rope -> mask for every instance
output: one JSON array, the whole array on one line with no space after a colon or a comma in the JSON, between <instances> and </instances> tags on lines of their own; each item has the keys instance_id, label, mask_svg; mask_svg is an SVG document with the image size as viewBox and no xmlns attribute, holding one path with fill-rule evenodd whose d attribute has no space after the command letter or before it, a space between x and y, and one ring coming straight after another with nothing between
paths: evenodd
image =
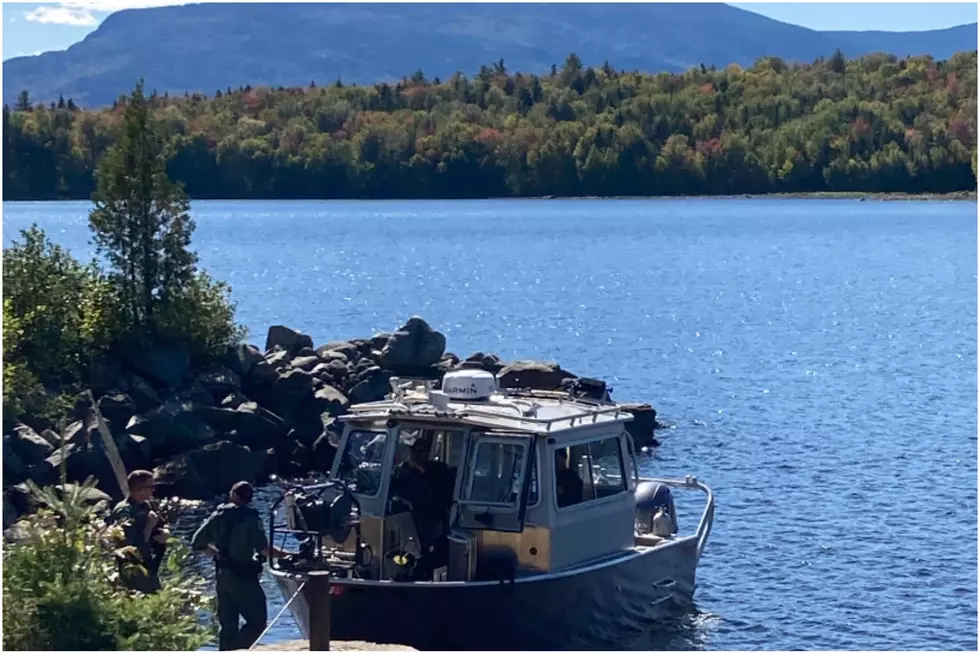
<instances>
[{"instance_id":1,"label":"rope","mask_svg":"<svg viewBox=\"0 0 980 653\"><path fill-rule=\"evenodd\" d=\"M253 650L258 643L271 629L282 616L296 598L302 591L307 583L307 581L304 581L290 598L279 612L257 639L253 643L248 650Z\"/></svg>"}]
</instances>

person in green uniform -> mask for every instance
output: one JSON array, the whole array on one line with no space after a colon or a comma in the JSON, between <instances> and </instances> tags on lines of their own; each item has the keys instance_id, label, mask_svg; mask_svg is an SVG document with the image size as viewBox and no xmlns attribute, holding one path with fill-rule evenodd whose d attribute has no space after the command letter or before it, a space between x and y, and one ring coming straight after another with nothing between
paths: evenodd
<instances>
[{"instance_id":1,"label":"person in green uniform","mask_svg":"<svg viewBox=\"0 0 980 653\"><path fill-rule=\"evenodd\" d=\"M242 480L232 487L228 502L221 505L207 518L193 536L191 544L192 549L214 558L216 570L217 615L219 623L219 650L248 649L265 630L267 619L266 597L259 581L262 565L261 555L267 557L285 555L281 550L270 547L259 512L249 506L253 495L253 486ZM244 626L240 627L239 617L244 618Z\"/></svg>"},{"instance_id":2,"label":"person in green uniform","mask_svg":"<svg viewBox=\"0 0 980 653\"><path fill-rule=\"evenodd\" d=\"M124 541L116 552L121 580L126 586L148 593L156 592L160 587L158 572L163 559L170 534L166 524L156 511L152 501L154 494L154 478L152 472L145 470L136 470L128 475L127 480L129 495L115 506L108 520L122 528Z\"/></svg>"}]
</instances>

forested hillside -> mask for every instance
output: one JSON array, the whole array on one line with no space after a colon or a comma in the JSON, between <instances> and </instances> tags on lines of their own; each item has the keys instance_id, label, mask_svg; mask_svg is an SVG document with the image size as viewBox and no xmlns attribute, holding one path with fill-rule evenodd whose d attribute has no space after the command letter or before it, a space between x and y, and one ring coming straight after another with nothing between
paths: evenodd
<instances>
[{"instance_id":1,"label":"forested hillside","mask_svg":"<svg viewBox=\"0 0 980 653\"><path fill-rule=\"evenodd\" d=\"M681 74L646 75L585 66L572 54L561 67L542 77L510 71L503 61L482 69L474 78L427 79L422 71L392 85L224 89L213 96L155 97L152 106L173 147L170 172L194 198L426 198L722 194L841 191L898 192L944 192L976 189L977 51L958 53L947 61L875 55L849 61L839 53L809 65L789 65L774 57L761 60L750 68L693 69ZM93 111L79 110L68 97L51 106L34 106L23 94L14 107L4 109L4 199L87 198L93 187L92 170L120 127L122 106Z\"/></svg>"}]
</instances>

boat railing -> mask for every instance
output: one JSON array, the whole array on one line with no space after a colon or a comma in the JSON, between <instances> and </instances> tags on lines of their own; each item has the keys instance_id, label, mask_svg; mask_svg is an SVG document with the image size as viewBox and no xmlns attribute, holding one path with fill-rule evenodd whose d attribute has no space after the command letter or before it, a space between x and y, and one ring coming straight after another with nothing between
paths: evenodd
<instances>
[{"instance_id":1,"label":"boat railing","mask_svg":"<svg viewBox=\"0 0 980 653\"><path fill-rule=\"evenodd\" d=\"M697 539L697 555L700 559L713 525L715 501L712 490L705 484L699 481L696 477L689 475L682 479L638 478L638 482L653 482L672 487L687 489L698 489L705 493L706 500L699 524L695 534Z\"/></svg>"},{"instance_id":2,"label":"boat railing","mask_svg":"<svg viewBox=\"0 0 980 653\"><path fill-rule=\"evenodd\" d=\"M436 417L448 419L462 419L473 418L496 421L525 430L536 430L550 432L559 424L566 423L571 427L598 423L600 417L611 416L615 420L629 421L633 419L632 413L617 405L599 408L593 404L581 403L584 409L582 413L545 418L534 417L526 415L512 415L489 407L469 406L457 409L436 409L431 404L420 401L416 403L404 403L400 401L388 401L351 407L350 416L340 416L341 420L381 418L392 416L425 417ZM504 404L493 404L501 408L519 409L517 407Z\"/></svg>"}]
</instances>

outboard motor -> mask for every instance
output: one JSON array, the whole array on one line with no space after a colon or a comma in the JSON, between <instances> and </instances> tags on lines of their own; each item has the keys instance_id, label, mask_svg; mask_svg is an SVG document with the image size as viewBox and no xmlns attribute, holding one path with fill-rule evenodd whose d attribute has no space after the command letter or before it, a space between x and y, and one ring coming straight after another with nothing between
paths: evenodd
<instances>
[{"instance_id":1,"label":"outboard motor","mask_svg":"<svg viewBox=\"0 0 980 653\"><path fill-rule=\"evenodd\" d=\"M349 494L341 493L328 502L319 497L314 497L298 492L287 503L286 518L288 526L291 530L326 536L338 544L345 542L349 536L353 523L351 512L354 504Z\"/></svg>"},{"instance_id":2,"label":"outboard motor","mask_svg":"<svg viewBox=\"0 0 980 653\"><path fill-rule=\"evenodd\" d=\"M643 482L638 485L635 491L635 502L636 528L639 533L657 535L663 537L676 534L678 529L676 508L670 488L666 485L655 482Z\"/></svg>"}]
</instances>

